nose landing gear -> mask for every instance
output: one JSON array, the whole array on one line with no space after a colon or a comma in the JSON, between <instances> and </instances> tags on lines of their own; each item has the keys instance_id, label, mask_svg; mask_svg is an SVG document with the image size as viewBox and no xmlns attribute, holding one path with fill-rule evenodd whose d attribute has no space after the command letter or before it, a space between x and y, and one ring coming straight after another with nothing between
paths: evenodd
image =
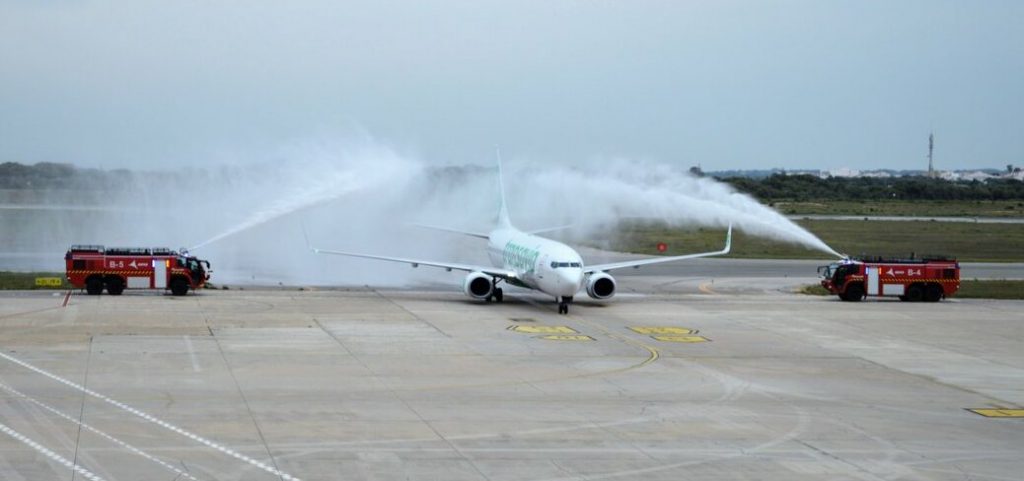
<instances>
[{"instance_id":1,"label":"nose landing gear","mask_svg":"<svg viewBox=\"0 0 1024 481\"><path fill-rule=\"evenodd\" d=\"M573 299L572 296L562 296L559 302L558 312L563 315L568 314L569 306Z\"/></svg>"}]
</instances>

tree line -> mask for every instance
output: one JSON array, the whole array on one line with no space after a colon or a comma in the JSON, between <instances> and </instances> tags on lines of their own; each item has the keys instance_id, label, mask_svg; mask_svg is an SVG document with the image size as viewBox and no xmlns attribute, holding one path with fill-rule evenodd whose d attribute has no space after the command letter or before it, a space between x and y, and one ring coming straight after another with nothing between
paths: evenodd
<instances>
[{"instance_id":1,"label":"tree line","mask_svg":"<svg viewBox=\"0 0 1024 481\"><path fill-rule=\"evenodd\" d=\"M1007 178L996 178L983 181L956 181L914 176L880 178L834 177L821 178L813 175L791 175L778 173L761 178L737 177L715 178L731 185L739 191L753 196L764 202L787 201L950 200L980 201L985 200L1024 200L1024 181ZM69 164L43 162L32 165L8 162L0 164L0 189L93 189L116 188L124 185L140 173L123 169L107 170L79 168ZM438 168L432 172L439 181L464 175L472 166ZM199 171L179 172L164 173L166 180L180 180L211 173Z\"/></svg>"},{"instance_id":2,"label":"tree line","mask_svg":"<svg viewBox=\"0 0 1024 481\"><path fill-rule=\"evenodd\" d=\"M114 187L133 177L132 172L122 169L108 171L88 168L78 168L70 164L43 162L32 165L28 165L12 162L0 163L0 189L55 189L84 190Z\"/></svg>"},{"instance_id":3,"label":"tree line","mask_svg":"<svg viewBox=\"0 0 1024 481\"><path fill-rule=\"evenodd\" d=\"M728 183L741 192L747 193L763 201L819 201L823 200L846 201L919 200L1024 200L1024 182L1010 178L995 178L984 181L948 180L918 176L883 178L853 177L832 177L822 178L811 175L797 175L775 174L761 179L731 177L718 180Z\"/></svg>"}]
</instances>

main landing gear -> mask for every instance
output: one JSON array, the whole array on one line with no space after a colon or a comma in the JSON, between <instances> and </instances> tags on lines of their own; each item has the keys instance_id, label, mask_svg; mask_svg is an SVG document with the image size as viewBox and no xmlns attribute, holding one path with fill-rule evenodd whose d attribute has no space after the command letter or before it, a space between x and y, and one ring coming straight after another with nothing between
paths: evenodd
<instances>
[{"instance_id":1,"label":"main landing gear","mask_svg":"<svg viewBox=\"0 0 1024 481\"><path fill-rule=\"evenodd\" d=\"M563 315L568 314L569 309L569 305L573 300L572 296L562 296L559 302L558 313Z\"/></svg>"},{"instance_id":2,"label":"main landing gear","mask_svg":"<svg viewBox=\"0 0 1024 481\"><path fill-rule=\"evenodd\" d=\"M493 300L498 303L503 303L503 291L500 287L496 287L500 279L495 277L492 282L495 287L493 289L491 295L487 296L486 302L491 302L493 298Z\"/></svg>"},{"instance_id":3,"label":"main landing gear","mask_svg":"<svg viewBox=\"0 0 1024 481\"><path fill-rule=\"evenodd\" d=\"M491 302L493 298L493 300L499 303L503 302L503 290L500 288L494 288L492 294L486 298L486 302Z\"/></svg>"}]
</instances>

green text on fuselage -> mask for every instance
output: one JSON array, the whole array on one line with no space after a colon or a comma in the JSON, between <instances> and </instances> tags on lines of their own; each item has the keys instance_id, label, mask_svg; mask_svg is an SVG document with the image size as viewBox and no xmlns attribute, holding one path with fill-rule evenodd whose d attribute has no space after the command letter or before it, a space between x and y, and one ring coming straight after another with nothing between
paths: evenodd
<instances>
[{"instance_id":1,"label":"green text on fuselage","mask_svg":"<svg viewBox=\"0 0 1024 481\"><path fill-rule=\"evenodd\" d=\"M521 246L509 241L506 245L503 252L503 260L506 265L518 271L528 273L532 273L540 252L536 250Z\"/></svg>"}]
</instances>

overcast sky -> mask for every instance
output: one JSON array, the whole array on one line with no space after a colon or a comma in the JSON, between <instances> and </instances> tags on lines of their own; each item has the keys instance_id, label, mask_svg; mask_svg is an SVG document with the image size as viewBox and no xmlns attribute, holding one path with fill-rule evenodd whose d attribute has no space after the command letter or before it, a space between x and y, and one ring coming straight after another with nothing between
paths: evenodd
<instances>
[{"instance_id":1,"label":"overcast sky","mask_svg":"<svg viewBox=\"0 0 1024 481\"><path fill-rule=\"evenodd\" d=\"M495 144L517 155L558 161L623 156L702 166L707 170L742 168L925 168L928 132L935 131L938 168L1002 167L1024 161L1024 0L823 1L558 1L150 1L0 0L0 161L55 161L102 167L204 165L225 157L258 159L284 143L363 132L402 151L436 162L479 162L488 158Z\"/></svg>"}]
</instances>

